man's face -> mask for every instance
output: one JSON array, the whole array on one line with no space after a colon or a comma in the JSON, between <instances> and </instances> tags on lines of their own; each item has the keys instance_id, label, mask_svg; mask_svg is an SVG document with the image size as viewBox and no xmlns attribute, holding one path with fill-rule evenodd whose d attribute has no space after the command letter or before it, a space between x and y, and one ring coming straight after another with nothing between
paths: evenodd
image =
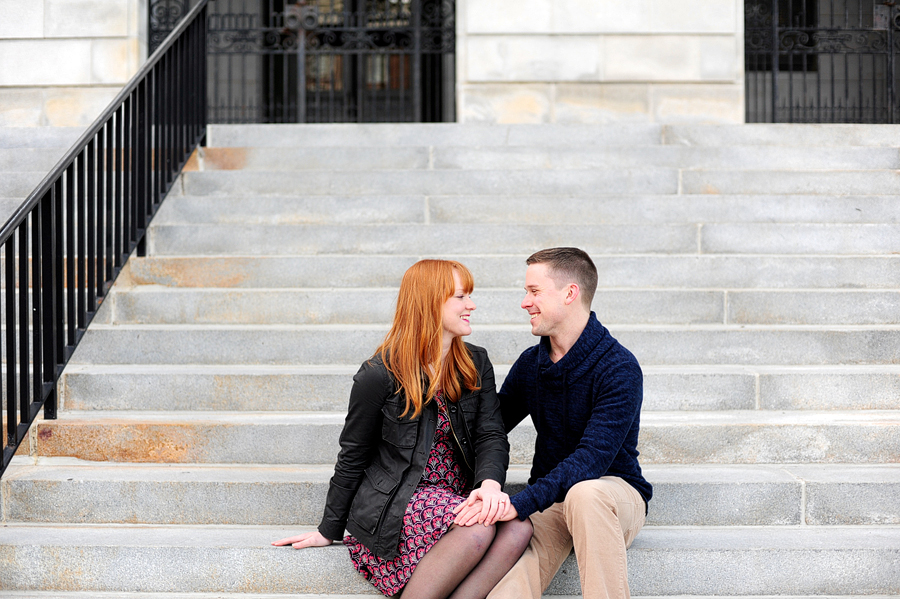
<instances>
[{"instance_id":1,"label":"man's face","mask_svg":"<svg viewBox=\"0 0 900 599\"><path fill-rule=\"evenodd\" d=\"M531 318L532 334L536 336L551 336L559 329L566 316L565 304L566 286L557 289L557 283L548 275L549 267L545 264L540 263L527 266L525 281L525 288L526 294L520 306L527 311Z\"/></svg>"}]
</instances>

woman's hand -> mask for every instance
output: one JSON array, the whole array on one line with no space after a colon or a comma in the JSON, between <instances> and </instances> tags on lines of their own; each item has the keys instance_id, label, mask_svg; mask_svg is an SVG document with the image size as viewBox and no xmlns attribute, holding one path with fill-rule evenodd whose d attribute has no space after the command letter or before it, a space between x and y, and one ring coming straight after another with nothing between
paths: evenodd
<instances>
[{"instance_id":1,"label":"woman's hand","mask_svg":"<svg viewBox=\"0 0 900 599\"><path fill-rule=\"evenodd\" d=\"M320 547L330 545L333 541L324 537L319 531L313 531L299 535L278 540L271 544L275 546L282 546L291 545L296 549L300 549L308 547Z\"/></svg>"},{"instance_id":2,"label":"woman's hand","mask_svg":"<svg viewBox=\"0 0 900 599\"><path fill-rule=\"evenodd\" d=\"M458 515L453 523L463 526L470 526L478 523L487 526L495 524L501 517L505 515L509 506L509 496L502 491L499 483L492 480L484 480L479 488L473 490L467 499L453 510Z\"/></svg>"}]
</instances>

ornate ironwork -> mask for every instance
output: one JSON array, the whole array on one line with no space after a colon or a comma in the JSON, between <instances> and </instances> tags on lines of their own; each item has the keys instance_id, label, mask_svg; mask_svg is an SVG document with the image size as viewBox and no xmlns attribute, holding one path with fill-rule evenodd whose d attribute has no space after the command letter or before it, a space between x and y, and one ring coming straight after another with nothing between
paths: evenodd
<instances>
[{"instance_id":1,"label":"ornate ironwork","mask_svg":"<svg viewBox=\"0 0 900 599\"><path fill-rule=\"evenodd\" d=\"M896 59L900 54L900 6L878 0L842 0L823 2L816 0L745 0L745 57L747 122L900 122L900 108L897 91L900 87L900 66Z\"/></svg>"},{"instance_id":2,"label":"ornate ironwork","mask_svg":"<svg viewBox=\"0 0 900 599\"><path fill-rule=\"evenodd\" d=\"M209 99L211 122L455 121L454 91L455 71L455 2L451 0L219 0L210 3L208 19ZM195 0L150 0L150 47L151 53Z\"/></svg>"}]
</instances>

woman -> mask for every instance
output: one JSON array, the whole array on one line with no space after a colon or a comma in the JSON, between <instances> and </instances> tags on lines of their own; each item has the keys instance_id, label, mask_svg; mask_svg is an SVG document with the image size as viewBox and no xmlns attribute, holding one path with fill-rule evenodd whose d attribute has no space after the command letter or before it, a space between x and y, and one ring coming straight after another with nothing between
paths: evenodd
<instances>
[{"instance_id":1,"label":"woman","mask_svg":"<svg viewBox=\"0 0 900 599\"><path fill-rule=\"evenodd\" d=\"M299 548L328 545L341 538L345 529L353 535L343 538L355 567L386 596L401 594L403 598L484 598L521 555L533 534L530 520L499 522L510 500L502 490L509 457L509 446L501 418L491 364L484 349L464 343L461 338L471 333L469 318L475 307L470 295L474 285L470 271L457 261L421 260L408 269L402 280L393 325L373 357L361 366L354 379L335 472L329 487L324 514L317 531L276 541L274 545ZM483 501L481 514L462 525L453 523L469 488L469 502Z\"/></svg>"}]
</instances>

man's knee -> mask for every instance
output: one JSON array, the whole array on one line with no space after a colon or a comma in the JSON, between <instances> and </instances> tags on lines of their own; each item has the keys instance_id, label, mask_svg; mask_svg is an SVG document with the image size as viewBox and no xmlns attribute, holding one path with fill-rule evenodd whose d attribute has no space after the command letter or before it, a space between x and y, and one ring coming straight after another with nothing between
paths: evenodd
<instances>
[{"instance_id":1,"label":"man's knee","mask_svg":"<svg viewBox=\"0 0 900 599\"><path fill-rule=\"evenodd\" d=\"M595 510L599 509L608 510L615 513L617 504L617 500L612 488L601 479L594 479L580 482L571 487L566 495L565 502L567 511L574 510L576 513L585 509Z\"/></svg>"}]
</instances>

